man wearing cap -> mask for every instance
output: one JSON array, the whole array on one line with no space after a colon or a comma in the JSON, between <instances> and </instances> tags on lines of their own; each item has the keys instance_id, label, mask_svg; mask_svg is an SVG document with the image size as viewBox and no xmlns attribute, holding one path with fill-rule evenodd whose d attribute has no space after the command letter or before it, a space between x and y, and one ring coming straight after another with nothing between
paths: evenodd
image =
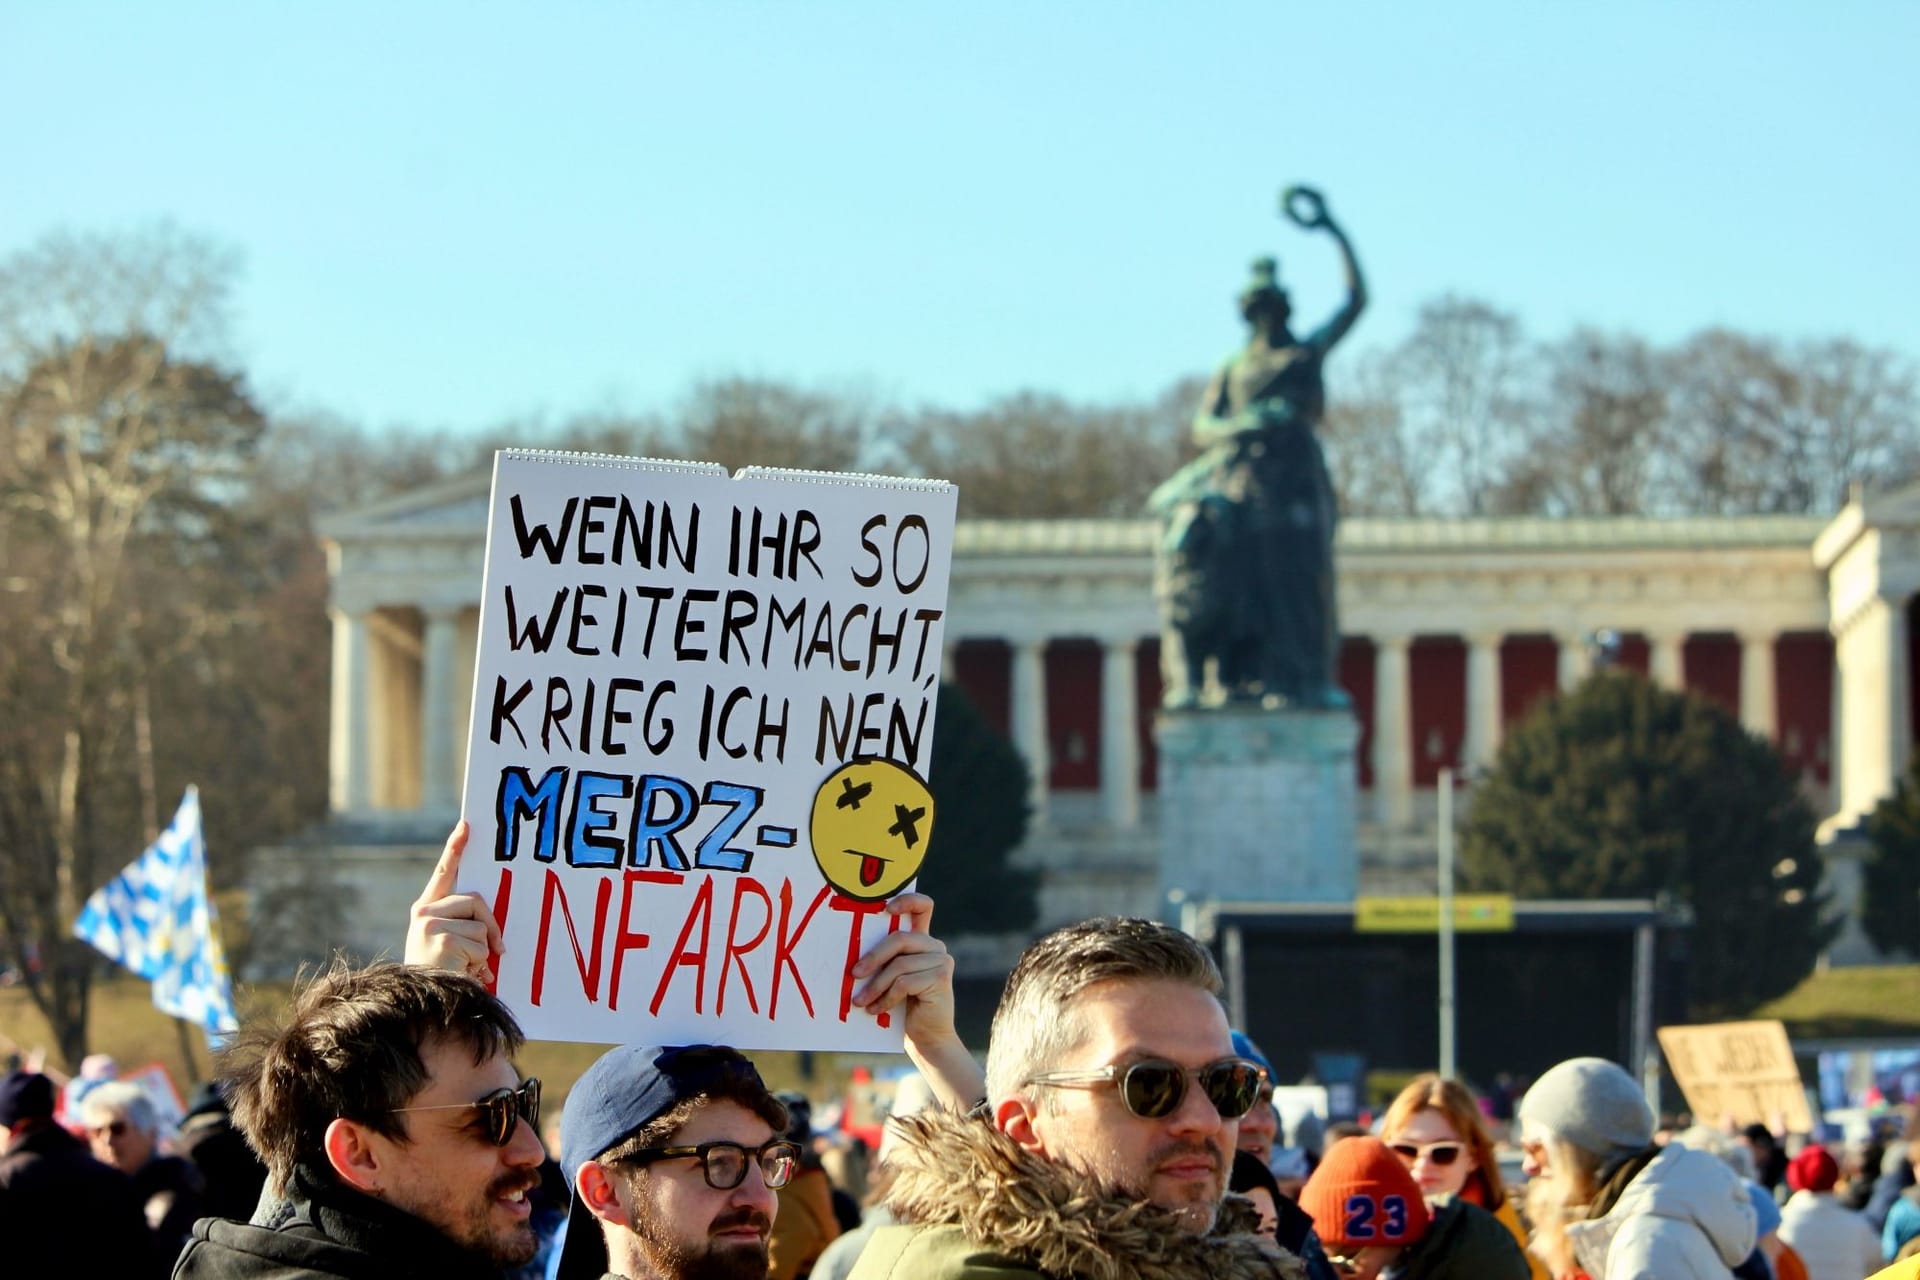
<instances>
[{"instance_id":1,"label":"man wearing cap","mask_svg":"<svg viewBox=\"0 0 1920 1280\"><path fill-rule=\"evenodd\" d=\"M1104 918L1058 930L1028 948L1009 977L994 1021L988 1053L986 1102L975 1116L935 1111L895 1121L899 1140L888 1161L894 1179L886 1201L901 1223L878 1229L852 1272L852 1280L1016 1280L1020 1277L1151 1276L1159 1280L1301 1278L1300 1262L1261 1233L1249 1202L1224 1197L1239 1119L1254 1106L1263 1077L1258 1065L1235 1054L1222 1005L1219 973L1204 948L1176 930L1145 920Z\"/></svg>"},{"instance_id":2,"label":"man wearing cap","mask_svg":"<svg viewBox=\"0 0 1920 1280\"><path fill-rule=\"evenodd\" d=\"M1373 1280L1390 1266L1397 1280L1527 1280L1531 1272L1521 1248L1502 1222L1478 1206L1456 1198L1430 1212L1418 1183L1401 1159L1377 1137L1347 1137L1331 1146L1304 1188L1301 1199L1337 1272L1345 1280Z\"/></svg>"},{"instance_id":3,"label":"man wearing cap","mask_svg":"<svg viewBox=\"0 0 1920 1280\"><path fill-rule=\"evenodd\" d=\"M605 1053L576 1083L563 1114L561 1166L574 1195L557 1275L563 1280L587 1280L609 1274L631 1280L765 1280L769 1265L769 1238L777 1208L776 1193L798 1165L799 1147L783 1136L788 1116L746 1057L731 1049L717 1046L659 1047L628 1046Z\"/></svg>"},{"instance_id":4,"label":"man wearing cap","mask_svg":"<svg viewBox=\"0 0 1920 1280\"><path fill-rule=\"evenodd\" d=\"M1279 1133L1279 1115L1274 1105L1273 1071L1267 1055L1242 1031L1235 1029L1230 1033L1235 1053L1259 1064L1264 1074L1255 1105L1240 1121L1236 1148L1256 1159L1274 1183L1270 1193L1274 1197L1275 1227L1273 1234L1282 1246L1302 1259L1311 1280L1322 1280L1330 1273L1310 1218L1301 1208L1297 1198L1310 1170L1303 1150L1296 1148L1276 1148L1275 1140Z\"/></svg>"},{"instance_id":5,"label":"man wearing cap","mask_svg":"<svg viewBox=\"0 0 1920 1280\"><path fill-rule=\"evenodd\" d=\"M1783 1209L1779 1236L1801 1256L1811 1280L1823 1280L1868 1275L1883 1264L1880 1240L1861 1214L1843 1206L1834 1191L1840 1175L1836 1160L1822 1145L1808 1144L1787 1164L1786 1180L1793 1193Z\"/></svg>"},{"instance_id":6,"label":"man wearing cap","mask_svg":"<svg viewBox=\"0 0 1920 1280\"><path fill-rule=\"evenodd\" d=\"M87 1145L54 1122L54 1086L44 1074L15 1071L0 1079L0 1252L8 1275L37 1276L84 1274L122 1278L164 1275L172 1258L161 1258L153 1247L131 1179L91 1157Z\"/></svg>"}]
</instances>

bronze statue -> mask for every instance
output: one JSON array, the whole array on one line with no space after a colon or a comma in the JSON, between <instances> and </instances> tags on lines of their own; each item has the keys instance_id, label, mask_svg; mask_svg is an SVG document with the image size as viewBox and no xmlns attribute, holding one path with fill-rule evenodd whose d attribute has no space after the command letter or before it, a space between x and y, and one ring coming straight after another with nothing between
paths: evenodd
<instances>
[{"instance_id":1,"label":"bronze statue","mask_svg":"<svg viewBox=\"0 0 1920 1280\"><path fill-rule=\"evenodd\" d=\"M1296 186L1282 193L1282 209L1299 227L1328 231L1342 254L1349 294L1334 317L1303 339L1292 335L1289 297L1277 281L1275 259L1261 258L1238 301L1252 332L1248 344L1213 377L1194 423L1194 438L1204 452L1155 490L1149 507L1167 520L1160 551L1159 595L1170 633L1164 638L1167 708L1202 706L1208 660L1227 704L1328 710L1349 705L1337 682L1338 633L1332 551L1337 508L1316 431L1324 410L1322 360L1351 328L1366 303L1365 287L1353 249L1316 191Z\"/></svg>"}]
</instances>

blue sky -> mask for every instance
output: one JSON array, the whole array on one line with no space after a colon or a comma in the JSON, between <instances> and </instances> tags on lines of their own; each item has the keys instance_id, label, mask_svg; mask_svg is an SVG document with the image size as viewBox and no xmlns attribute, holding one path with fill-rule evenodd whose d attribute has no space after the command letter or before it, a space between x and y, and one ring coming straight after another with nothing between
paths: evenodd
<instances>
[{"instance_id":1,"label":"blue sky","mask_svg":"<svg viewBox=\"0 0 1920 1280\"><path fill-rule=\"evenodd\" d=\"M1420 301L1453 289L1514 309L1536 336L1587 323L1669 341L1715 323L1788 337L1845 334L1920 356L1914 210L1920 207L1920 3L1567 2L1103 4L1025 2L887 3L207 4L8 1L0 15L0 254L58 228L110 232L168 219L242 253L236 348L271 405L331 411L366 425L481 428L515 418L666 405L698 377L745 372L964 408L1028 386L1093 400L1149 395L1214 362L1240 339L1232 301L1255 254L1277 252L1302 319L1315 322L1338 301L1333 248L1276 218L1276 192L1292 180L1319 184L1354 238L1376 295L1353 344L1380 345L1403 336Z\"/></svg>"}]
</instances>

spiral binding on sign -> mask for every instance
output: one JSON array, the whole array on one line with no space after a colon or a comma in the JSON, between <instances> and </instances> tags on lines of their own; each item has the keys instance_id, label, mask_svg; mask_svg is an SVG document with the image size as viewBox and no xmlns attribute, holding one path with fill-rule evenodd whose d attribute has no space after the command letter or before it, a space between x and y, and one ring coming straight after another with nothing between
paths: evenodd
<instances>
[{"instance_id":1,"label":"spiral binding on sign","mask_svg":"<svg viewBox=\"0 0 1920 1280\"><path fill-rule=\"evenodd\" d=\"M725 468L718 463L668 460L599 453L521 448L499 450L499 457L505 460L582 466L591 465L634 471L676 473L726 474Z\"/></svg>"}]
</instances>

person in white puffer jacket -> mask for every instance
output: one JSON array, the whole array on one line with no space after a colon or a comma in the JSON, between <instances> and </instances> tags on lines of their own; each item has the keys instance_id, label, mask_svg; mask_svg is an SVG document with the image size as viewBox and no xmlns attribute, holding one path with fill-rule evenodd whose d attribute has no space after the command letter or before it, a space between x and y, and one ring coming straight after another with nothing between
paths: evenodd
<instances>
[{"instance_id":1,"label":"person in white puffer jacket","mask_svg":"<svg viewBox=\"0 0 1920 1280\"><path fill-rule=\"evenodd\" d=\"M1654 1117L1632 1076L1617 1065L1595 1057L1562 1061L1540 1077L1522 1101L1518 1114L1528 1177L1528 1210L1536 1229L1532 1247L1557 1278L1584 1274L1594 1280L1722 1280L1754 1250L1756 1212L1740 1180L1715 1156L1679 1147L1653 1147Z\"/></svg>"},{"instance_id":2,"label":"person in white puffer jacket","mask_svg":"<svg viewBox=\"0 0 1920 1280\"><path fill-rule=\"evenodd\" d=\"M1807 1145L1788 1165L1786 1177L1793 1194L1783 1210L1780 1235L1802 1258L1810 1280L1862 1280L1882 1267L1881 1240L1861 1214L1841 1206L1834 1192L1839 1172L1834 1156L1818 1145Z\"/></svg>"}]
</instances>

